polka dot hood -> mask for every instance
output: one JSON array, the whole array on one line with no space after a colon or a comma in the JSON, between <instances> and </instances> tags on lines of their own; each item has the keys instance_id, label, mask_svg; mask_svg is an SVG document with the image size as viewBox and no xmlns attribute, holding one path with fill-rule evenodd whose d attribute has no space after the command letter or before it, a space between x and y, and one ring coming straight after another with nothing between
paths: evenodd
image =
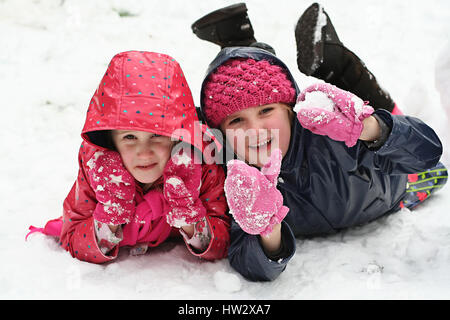
<instances>
[{"instance_id":1,"label":"polka dot hood","mask_svg":"<svg viewBox=\"0 0 450 320\"><path fill-rule=\"evenodd\" d=\"M97 240L97 232L104 227L93 216L99 206L104 210L109 210L109 199L105 204L99 201L105 184L97 179L103 174L116 182L120 179L127 180L127 194L131 194L133 183L123 176L124 167L117 172L117 160L107 168L97 162L107 146L105 142L105 130L140 130L168 136L190 143L203 151L202 140L188 138L206 133L207 127L199 124L191 93L179 64L169 56L157 53L132 51L120 53L113 57L101 81L90 102L82 135L85 140L81 143L78 154L78 175L63 203L62 217L47 222L43 228L30 227L30 232L41 232L47 235L59 236L59 245L79 260L95 263L103 263L116 259L122 247L144 244L150 247L156 247L168 238L176 237L184 239L187 248L193 255L206 260L222 259L226 256L229 246L229 219L223 187L225 179L224 168L213 163L201 165L201 185L198 191L198 196L206 211L206 218L204 222L196 224L196 230L202 231L207 225L210 233L208 248L202 251L195 250L180 233L178 228L171 228L167 223L164 207L165 201L160 189L164 176L160 177L150 190L144 190L143 186L135 180L134 209L129 207L124 219L115 223L127 222L112 239ZM117 199L110 203L114 210L124 209L119 207ZM111 249L106 255L103 250L104 247ZM109 192L115 189L108 187Z\"/></svg>"},{"instance_id":2,"label":"polka dot hood","mask_svg":"<svg viewBox=\"0 0 450 320\"><path fill-rule=\"evenodd\" d=\"M204 150L203 135L210 137L206 141L216 140L209 133L207 127L199 122L191 92L181 68L177 61L168 55L154 52L135 51L121 52L114 56L109 64L106 72L92 98L88 107L85 124L82 133L82 138L87 142L101 148L108 148L108 142L103 130L134 130L151 132L189 143L202 151Z\"/></svg>"}]
</instances>

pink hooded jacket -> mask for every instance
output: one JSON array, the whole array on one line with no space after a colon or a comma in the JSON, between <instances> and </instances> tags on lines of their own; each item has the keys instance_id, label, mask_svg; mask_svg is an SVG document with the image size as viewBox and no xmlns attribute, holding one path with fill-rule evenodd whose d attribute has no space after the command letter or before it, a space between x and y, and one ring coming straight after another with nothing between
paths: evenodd
<instances>
[{"instance_id":1,"label":"pink hooded jacket","mask_svg":"<svg viewBox=\"0 0 450 320\"><path fill-rule=\"evenodd\" d=\"M106 72L90 102L82 135L84 141L81 145L78 156L79 164L78 177L64 202L62 220L56 219L49 222L44 229L44 233L60 232L60 245L80 260L96 263L102 263L113 259L118 255L119 246L115 247L108 255L103 254L97 243L94 227L94 219L92 215L97 203L86 169L86 164L97 151L107 148L111 144L102 130L135 130L146 131L175 138L191 144L203 152L206 146L202 139L204 134L213 141L213 136L208 135L207 127L199 123L191 93L183 73L178 63L168 55L149 52L130 51L117 54L111 61ZM202 169L202 182L200 192L200 198L207 211L206 219L211 233L211 240L206 250L200 253L196 252L187 244L188 249L195 255L208 260L224 258L227 254L229 243L229 217L226 213L227 205L223 188L225 177L222 167L214 164L210 165L203 164ZM124 236L120 246L144 242L151 246L157 246L172 235L181 237L177 229L169 227L161 209L164 204L160 192L152 191L155 195L146 198L154 199L147 204L150 213L132 220L146 221L143 225L135 222L125 225ZM136 207L144 201L142 188L136 183ZM136 214L143 214L138 209Z\"/></svg>"}]
</instances>

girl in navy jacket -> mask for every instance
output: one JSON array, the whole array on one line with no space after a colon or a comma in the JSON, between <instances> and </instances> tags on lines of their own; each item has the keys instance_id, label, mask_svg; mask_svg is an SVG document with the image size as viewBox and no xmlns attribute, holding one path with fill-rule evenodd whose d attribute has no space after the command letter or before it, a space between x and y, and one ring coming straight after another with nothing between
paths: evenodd
<instances>
[{"instance_id":1,"label":"girl in navy jacket","mask_svg":"<svg viewBox=\"0 0 450 320\"><path fill-rule=\"evenodd\" d=\"M297 53L297 64L301 72L328 82L312 86L300 92L289 70L276 56L272 47L255 39L245 4L240 3L217 10L196 21L191 28L199 38L220 45L223 49L210 65L202 87L200 112L208 125L221 130L227 141L227 172L225 187L230 212L233 216L229 257L231 265L246 278L253 280L273 280L284 270L295 251L295 237L331 234L342 229L363 224L405 207L412 209L447 181L447 171L439 161L442 151L441 142L432 129L418 119L401 115L394 101L360 59L341 42L328 15L320 4L314 3L308 7L298 20L295 30Z\"/></svg>"},{"instance_id":2,"label":"girl in navy jacket","mask_svg":"<svg viewBox=\"0 0 450 320\"><path fill-rule=\"evenodd\" d=\"M328 84L313 86L300 93L295 81L285 64L268 51L251 47L229 47L223 49L210 65L201 90L201 113L210 127L222 129L229 150L240 159L227 162L227 176L225 187L230 212L233 216L229 261L238 272L250 280L273 280L283 271L295 252L295 237L331 234L342 229L367 223L382 216L399 210L404 206L411 208L418 203L410 201L412 196L417 198L418 193L407 186L408 176L417 178L417 172L425 171L424 175L434 175L427 196L433 189L435 180L440 187L447 181L447 172L439 162L443 146L433 130L419 119L410 116L394 115L383 109L374 110L355 95ZM293 111L298 96L297 116Z\"/></svg>"}]
</instances>

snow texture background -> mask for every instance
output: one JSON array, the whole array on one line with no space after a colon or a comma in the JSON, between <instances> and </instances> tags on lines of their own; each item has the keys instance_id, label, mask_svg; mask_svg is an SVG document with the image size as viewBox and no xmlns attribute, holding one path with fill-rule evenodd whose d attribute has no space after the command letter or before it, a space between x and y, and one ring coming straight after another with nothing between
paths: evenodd
<instances>
[{"instance_id":1,"label":"snow texture background","mask_svg":"<svg viewBox=\"0 0 450 320\"><path fill-rule=\"evenodd\" d=\"M204 262L190 255L183 244L168 243L140 257L131 257L125 249L114 263L98 265L78 261L60 248L54 239L36 233L23 241L29 225L43 226L46 221L61 215L63 201L76 178L78 149L87 106L112 56L120 51L141 50L163 52L172 56L181 64L198 105L201 82L208 64L218 52L218 47L195 37L189 28L195 20L209 12L235 2L220 0L198 1L166 0L132 1L76 0L0 0L0 83L3 113L0 119L1 164L0 169L0 210L2 226L0 230L0 298L7 299L356 299L450 299L450 189L448 185L414 212L405 210L362 227L353 228L332 236L297 241L297 252L285 271L277 280L269 283L248 282L230 268L228 261ZM422 118L438 132L444 144L443 162L449 167L448 145L450 137L450 2L446 0L346 1L322 0L322 4L330 16L342 41L360 57L394 98L405 113ZM302 88L318 80L303 75L297 70L294 28L299 16L313 2L304 0L274 1L247 0L247 6L257 39L271 44L290 68Z\"/></svg>"}]
</instances>

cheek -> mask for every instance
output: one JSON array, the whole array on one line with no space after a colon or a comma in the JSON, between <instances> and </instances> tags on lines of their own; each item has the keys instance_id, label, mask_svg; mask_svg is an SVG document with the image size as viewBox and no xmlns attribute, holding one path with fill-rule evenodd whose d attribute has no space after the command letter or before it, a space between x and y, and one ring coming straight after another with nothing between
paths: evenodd
<instances>
[{"instance_id":1,"label":"cheek","mask_svg":"<svg viewBox=\"0 0 450 320\"><path fill-rule=\"evenodd\" d=\"M159 164L161 168L164 168L171 156L171 152L173 144L172 143L170 144L166 144L160 145L154 149L155 153L158 155Z\"/></svg>"},{"instance_id":2,"label":"cheek","mask_svg":"<svg viewBox=\"0 0 450 320\"><path fill-rule=\"evenodd\" d=\"M226 140L233 150L238 156L242 158L245 156L246 148L246 139L244 138L244 134L239 135L235 132L231 132L227 131L226 138Z\"/></svg>"},{"instance_id":3,"label":"cheek","mask_svg":"<svg viewBox=\"0 0 450 320\"><path fill-rule=\"evenodd\" d=\"M133 167L134 157L134 152L133 152L130 150L123 148L118 148L118 151L122 159L122 161L126 169L130 171Z\"/></svg>"},{"instance_id":4,"label":"cheek","mask_svg":"<svg viewBox=\"0 0 450 320\"><path fill-rule=\"evenodd\" d=\"M272 148L279 148L282 152L283 156L286 154L289 148L291 131L291 124L289 118L285 112L279 114L266 123L266 128L270 131L270 135L274 138Z\"/></svg>"}]
</instances>

